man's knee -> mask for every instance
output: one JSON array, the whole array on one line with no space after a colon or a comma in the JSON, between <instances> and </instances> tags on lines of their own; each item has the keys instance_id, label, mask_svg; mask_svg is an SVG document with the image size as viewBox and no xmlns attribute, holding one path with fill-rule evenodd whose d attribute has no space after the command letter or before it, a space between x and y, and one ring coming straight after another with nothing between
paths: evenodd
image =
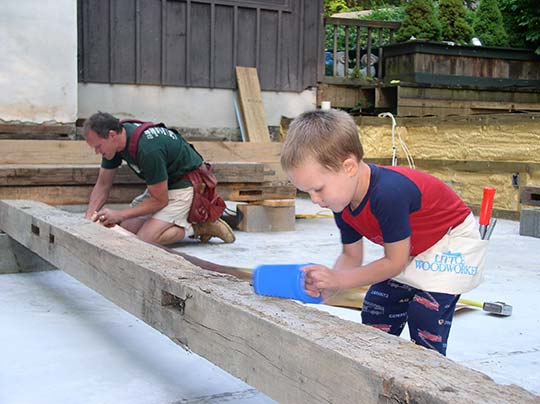
<instances>
[{"instance_id":1,"label":"man's knee","mask_svg":"<svg viewBox=\"0 0 540 404\"><path fill-rule=\"evenodd\" d=\"M157 231L154 229L147 229L143 227L137 234L138 238L146 242L164 245L172 244L180 241L184 239L185 235L185 228L174 225L171 226L164 229L159 229L162 231Z\"/></svg>"},{"instance_id":2,"label":"man's knee","mask_svg":"<svg viewBox=\"0 0 540 404\"><path fill-rule=\"evenodd\" d=\"M176 226L178 225L173 225L161 233L158 238L157 243L165 245L176 243L182 241L185 237L186 233L184 227Z\"/></svg>"}]
</instances>

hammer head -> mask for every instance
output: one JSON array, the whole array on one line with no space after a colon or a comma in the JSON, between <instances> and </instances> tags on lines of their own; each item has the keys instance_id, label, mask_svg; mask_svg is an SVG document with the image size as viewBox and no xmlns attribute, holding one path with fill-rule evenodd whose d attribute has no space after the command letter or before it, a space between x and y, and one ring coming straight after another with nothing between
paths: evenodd
<instances>
[{"instance_id":1,"label":"hammer head","mask_svg":"<svg viewBox=\"0 0 540 404\"><path fill-rule=\"evenodd\" d=\"M496 302L485 302L483 305L483 310L488 312L494 314L502 316L510 316L512 313L512 306L503 302L498 301Z\"/></svg>"}]
</instances>

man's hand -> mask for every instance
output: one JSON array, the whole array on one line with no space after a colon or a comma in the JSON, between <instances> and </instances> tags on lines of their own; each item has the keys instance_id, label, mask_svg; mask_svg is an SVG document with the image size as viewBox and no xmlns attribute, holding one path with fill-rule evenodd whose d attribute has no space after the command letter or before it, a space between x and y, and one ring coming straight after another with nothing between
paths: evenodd
<instances>
[{"instance_id":1,"label":"man's hand","mask_svg":"<svg viewBox=\"0 0 540 404\"><path fill-rule=\"evenodd\" d=\"M341 271L331 269L322 265L307 265L301 270L306 274L305 281L305 289L307 294L314 297L318 297L322 296L325 300L334 294L341 289Z\"/></svg>"},{"instance_id":2,"label":"man's hand","mask_svg":"<svg viewBox=\"0 0 540 404\"><path fill-rule=\"evenodd\" d=\"M122 211L118 210L107 209L103 209L98 212L94 212L90 220L100 223L106 227L112 227L116 224L122 222L124 219Z\"/></svg>"}]
</instances>

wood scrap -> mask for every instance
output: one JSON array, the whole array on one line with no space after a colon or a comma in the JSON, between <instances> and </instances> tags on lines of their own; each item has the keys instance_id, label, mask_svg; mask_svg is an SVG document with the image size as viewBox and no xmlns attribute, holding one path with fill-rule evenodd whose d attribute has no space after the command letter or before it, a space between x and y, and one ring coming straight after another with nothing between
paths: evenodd
<instances>
[{"instance_id":1,"label":"wood scrap","mask_svg":"<svg viewBox=\"0 0 540 404\"><path fill-rule=\"evenodd\" d=\"M270 136L264 106L261 95L260 85L256 68L236 66L236 72L241 114L243 120L246 140L250 142L266 143L270 143Z\"/></svg>"}]
</instances>

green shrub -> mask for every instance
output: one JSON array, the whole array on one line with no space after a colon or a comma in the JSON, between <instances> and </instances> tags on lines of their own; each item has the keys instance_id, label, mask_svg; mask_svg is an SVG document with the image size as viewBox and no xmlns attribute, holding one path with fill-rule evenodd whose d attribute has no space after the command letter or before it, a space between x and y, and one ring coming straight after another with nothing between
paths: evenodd
<instances>
[{"instance_id":1,"label":"green shrub","mask_svg":"<svg viewBox=\"0 0 540 404\"><path fill-rule=\"evenodd\" d=\"M462 0L440 0L439 5L439 20L441 24L442 32L442 39L445 40L453 41L459 44L468 44L473 35L473 31L466 19L467 17L467 10Z\"/></svg>"},{"instance_id":2,"label":"green shrub","mask_svg":"<svg viewBox=\"0 0 540 404\"><path fill-rule=\"evenodd\" d=\"M436 17L433 1L429 0L410 0L405 9L405 17L399 30L396 35L396 41L407 41L413 36L418 39L438 41L441 40L441 26Z\"/></svg>"},{"instance_id":3,"label":"green shrub","mask_svg":"<svg viewBox=\"0 0 540 404\"><path fill-rule=\"evenodd\" d=\"M473 27L475 36L477 36L485 46L508 46L508 36L504 28L502 15L497 0L481 0L476 13Z\"/></svg>"}]
</instances>

